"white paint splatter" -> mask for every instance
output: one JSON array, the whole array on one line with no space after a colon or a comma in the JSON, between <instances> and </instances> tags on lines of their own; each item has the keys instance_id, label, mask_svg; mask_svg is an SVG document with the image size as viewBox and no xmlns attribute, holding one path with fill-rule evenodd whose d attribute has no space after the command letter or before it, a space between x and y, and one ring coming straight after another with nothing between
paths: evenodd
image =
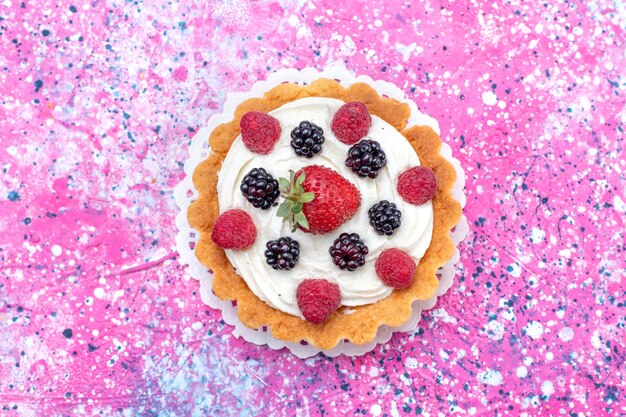
<instances>
[{"instance_id":1,"label":"white paint splatter","mask_svg":"<svg viewBox=\"0 0 626 417\"><path fill-rule=\"evenodd\" d=\"M299 20L297 16L293 15L291 15L288 19L288 21L289 25L293 27L297 27L299 23Z\"/></svg>"},{"instance_id":2,"label":"white paint splatter","mask_svg":"<svg viewBox=\"0 0 626 417\"><path fill-rule=\"evenodd\" d=\"M574 339L574 330L568 327L564 327L559 331L558 336L562 342L568 342Z\"/></svg>"},{"instance_id":3,"label":"white paint splatter","mask_svg":"<svg viewBox=\"0 0 626 417\"><path fill-rule=\"evenodd\" d=\"M482 99L485 105L492 106L496 105L498 101L496 94L492 91L487 91L482 93Z\"/></svg>"},{"instance_id":4,"label":"white paint splatter","mask_svg":"<svg viewBox=\"0 0 626 417\"><path fill-rule=\"evenodd\" d=\"M537 339L541 337L543 333L543 327L541 323L537 321L530 321L524 328L526 333L529 337L533 339Z\"/></svg>"},{"instance_id":5,"label":"white paint splatter","mask_svg":"<svg viewBox=\"0 0 626 417\"><path fill-rule=\"evenodd\" d=\"M51 248L51 251L54 256L59 256L62 254L62 250L61 246L57 245L53 245Z\"/></svg>"},{"instance_id":6,"label":"white paint splatter","mask_svg":"<svg viewBox=\"0 0 626 417\"><path fill-rule=\"evenodd\" d=\"M549 396L553 394L555 392L553 383L550 381L544 381L541 386L541 390L544 395Z\"/></svg>"},{"instance_id":7,"label":"white paint splatter","mask_svg":"<svg viewBox=\"0 0 626 417\"><path fill-rule=\"evenodd\" d=\"M408 357L407 359L406 357L405 366L409 369L416 369L418 366L418 362L416 358Z\"/></svg>"},{"instance_id":8,"label":"white paint splatter","mask_svg":"<svg viewBox=\"0 0 626 417\"><path fill-rule=\"evenodd\" d=\"M562 250L561 250L558 252L560 256L564 257L569 259L571 256L571 249L567 248Z\"/></svg>"},{"instance_id":9,"label":"white paint splatter","mask_svg":"<svg viewBox=\"0 0 626 417\"><path fill-rule=\"evenodd\" d=\"M503 380L503 375L498 371L487 368L487 370L478 374L477 377L478 381L487 385L496 386L502 384Z\"/></svg>"},{"instance_id":10,"label":"white paint splatter","mask_svg":"<svg viewBox=\"0 0 626 417\"><path fill-rule=\"evenodd\" d=\"M516 277L520 277L521 275L521 268L519 264L515 263L511 264L507 267L507 270L511 276Z\"/></svg>"},{"instance_id":11,"label":"white paint splatter","mask_svg":"<svg viewBox=\"0 0 626 417\"><path fill-rule=\"evenodd\" d=\"M458 320L454 317L449 315L445 309L446 308L440 308L432 311L432 316L436 319L440 320L445 323L449 323L456 324Z\"/></svg>"},{"instance_id":12,"label":"white paint splatter","mask_svg":"<svg viewBox=\"0 0 626 417\"><path fill-rule=\"evenodd\" d=\"M494 320L489 322L485 327L487 336L491 339L497 341L503 339L505 331L505 328L503 324L499 322Z\"/></svg>"},{"instance_id":13,"label":"white paint splatter","mask_svg":"<svg viewBox=\"0 0 626 417\"><path fill-rule=\"evenodd\" d=\"M533 227L531 231L530 239L532 243L538 243L544 241L546 236L545 231L542 230L535 227Z\"/></svg>"},{"instance_id":14,"label":"white paint splatter","mask_svg":"<svg viewBox=\"0 0 626 417\"><path fill-rule=\"evenodd\" d=\"M602 348L603 344L599 336L599 334L597 330L593 332L591 339L591 343L594 348L598 349Z\"/></svg>"},{"instance_id":15,"label":"white paint splatter","mask_svg":"<svg viewBox=\"0 0 626 417\"><path fill-rule=\"evenodd\" d=\"M626 204L621 198L619 195L615 195L613 200L613 204L615 208L618 212L625 213L626 213Z\"/></svg>"}]
</instances>

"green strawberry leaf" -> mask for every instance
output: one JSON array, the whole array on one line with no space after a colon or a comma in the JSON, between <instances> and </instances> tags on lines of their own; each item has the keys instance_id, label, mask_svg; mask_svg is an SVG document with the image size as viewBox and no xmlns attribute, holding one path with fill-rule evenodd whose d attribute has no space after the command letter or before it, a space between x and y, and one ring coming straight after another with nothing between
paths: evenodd
<instances>
[{"instance_id":1,"label":"green strawberry leaf","mask_svg":"<svg viewBox=\"0 0 626 417\"><path fill-rule=\"evenodd\" d=\"M313 201L315 197L315 193L311 192L305 192L303 185L307 175L303 172L296 177L295 172L291 169L289 172L289 181L285 178L279 178L279 188L284 199L276 212L276 215L283 218L291 224L293 233L297 230L299 226L309 230L309 224L308 220L302 211L304 204Z\"/></svg>"},{"instance_id":2,"label":"green strawberry leaf","mask_svg":"<svg viewBox=\"0 0 626 417\"><path fill-rule=\"evenodd\" d=\"M276 214L278 217L288 217L290 214L291 204L290 204L286 201L285 200L279 207Z\"/></svg>"},{"instance_id":3,"label":"green strawberry leaf","mask_svg":"<svg viewBox=\"0 0 626 417\"><path fill-rule=\"evenodd\" d=\"M295 219L297 224L308 230L309 228L309 223L304 213L300 212L296 214L295 215Z\"/></svg>"},{"instance_id":4,"label":"green strawberry leaf","mask_svg":"<svg viewBox=\"0 0 626 417\"><path fill-rule=\"evenodd\" d=\"M301 202L296 202L291 208L291 212L295 214L300 213L301 213L303 205L303 203Z\"/></svg>"},{"instance_id":5,"label":"green strawberry leaf","mask_svg":"<svg viewBox=\"0 0 626 417\"><path fill-rule=\"evenodd\" d=\"M306 178L304 171L297 177L297 178L295 182L296 187L299 188L301 187L304 182Z\"/></svg>"},{"instance_id":6,"label":"green strawberry leaf","mask_svg":"<svg viewBox=\"0 0 626 417\"><path fill-rule=\"evenodd\" d=\"M282 193L288 193L290 184L288 179L284 178L280 177L282 178L279 178L279 188Z\"/></svg>"},{"instance_id":7,"label":"green strawberry leaf","mask_svg":"<svg viewBox=\"0 0 626 417\"><path fill-rule=\"evenodd\" d=\"M310 202L314 200L315 194L312 192L306 192L300 195L300 200L302 203L306 203Z\"/></svg>"}]
</instances>

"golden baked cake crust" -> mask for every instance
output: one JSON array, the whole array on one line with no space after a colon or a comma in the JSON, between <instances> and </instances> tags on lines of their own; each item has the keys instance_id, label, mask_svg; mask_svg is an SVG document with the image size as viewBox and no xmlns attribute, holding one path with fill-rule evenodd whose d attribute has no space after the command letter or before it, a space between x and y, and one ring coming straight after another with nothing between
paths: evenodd
<instances>
[{"instance_id":1,"label":"golden baked cake crust","mask_svg":"<svg viewBox=\"0 0 626 417\"><path fill-rule=\"evenodd\" d=\"M412 312L411 303L416 300L425 300L434 296L438 288L437 269L446 263L454 254L454 245L448 233L458 222L461 216L461 206L450 194L456 179L456 172L452 165L439 154L442 139L429 127L419 126L405 129L410 113L409 106L394 99L381 97L371 86L359 82L345 88L334 80L319 79L305 86L288 83L280 85L266 92L264 97L249 99L239 105L231 122L220 125L212 132L209 141L211 153L207 159L198 165L193 174L193 182L199 193L198 199L191 204L187 213L189 224L201 234L195 249L196 256L205 266L214 272L213 291L221 300L236 300L240 322L252 329L267 325L275 338L289 342L298 342L304 340L325 351L334 347L344 338L356 344L364 344L374 339L380 325L400 326L410 318ZM268 112L288 102L305 97L327 97L339 99L346 102L357 101L365 103L371 113L381 118L401 132L411 144L419 157L421 164L433 170L438 180L438 189L433 201L434 224L431 244L418 265L413 283L409 288L392 292L390 296L373 304L355 307L342 307L336 311L323 324L314 324L273 308L254 295L245 282L236 272L223 250L213 243L210 238L214 222L219 214L217 190L217 177L222 164L232 144L240 134L239 121L246 112L254 110ZM351 310L351 314L343 314L346 308Z\"/></svg>"}]
</instances>

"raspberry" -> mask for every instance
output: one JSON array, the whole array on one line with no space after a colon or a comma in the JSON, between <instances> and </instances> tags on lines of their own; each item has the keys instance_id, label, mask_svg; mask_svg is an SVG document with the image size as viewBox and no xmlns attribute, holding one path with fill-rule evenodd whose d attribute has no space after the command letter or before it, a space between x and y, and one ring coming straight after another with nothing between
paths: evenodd
<instances>
[{"instance_id":1,"label":"raspberry","mask_svg":"<svg viewBox=\"0 0 626 417\"><path fill-rule=\"evenodd\" d=\"M221 214L216 221L211 236L211 240L220 247L224 249L245 249L254 243L256 236L256 228L250 216L245 211L238 209L231 209Z\"/></svg>"},{"instance_id":2,"label":"raspberry","mask_svg":"<svg viewBox=\"0 0 626 417\"><path fill-rule=\"evenodd\" d=\"M308 279L301 282L298 286L296 293L298 306L306 320L315 324L323 323L339 306L341 297L339 286L324 279Z\"/></svg>"},{"instance_id":3,"label":"raspberry","mask_svg":"<svg viewBox=\"0 0 626 417\"><path fill-rule=\"evenodd\" d=\"M407 288L412 283L416 268L416 263L407 253L400 249L393 248L384 250L380 255L375 264L375 270L382 281L389 286L398 289Z\"/></svg>"},{"instance_id":4,"label":"raspberry","mask_svg":"<svg viewBox=\"0 0 626 417\"><path fill-rule=\"evenodd\" d=\"M281 127L279 121L275 118L266 113L255 111L250 111L243 115L240 122L241 133L242 139L245 145L250 151L261 154L266 154L270 152L279 138L281 133Z\"/></svg>"},{"instance_id":5,"label":"raspberry","mask_svg":"<svg viewBox=\"0 0 626 417\"><path fill-rule=\"evenodd\" d=\"M437 189L437 180L433 170L423 166L418 166L410 169L399 175L397 182L397 191L403 199L409 203L416 205L420 205L432 200L436 193Z\"/></svg>"},{"instance_id":6,"label":"raspberry","mask_svg":"<svg viewBox=\"0 0 626 417\"><path fill-rule=\"evenodd\" d=\"M358 102L349 102L340 107L333 117L331 124L331 130L340 141L346 144L350 145L354 144L367 135L371 124L371 116L365 104Z\"/></svg>"}]
</instances>

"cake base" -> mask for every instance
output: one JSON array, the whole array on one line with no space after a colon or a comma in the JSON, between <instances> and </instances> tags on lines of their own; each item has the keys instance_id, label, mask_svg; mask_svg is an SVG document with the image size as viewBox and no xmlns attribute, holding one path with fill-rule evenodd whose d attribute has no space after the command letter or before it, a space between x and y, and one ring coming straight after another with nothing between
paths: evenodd
<instances>
[{"instance_id":1,"label":"cake base","mask_svg":"<svg viewBox=\"0 0 626 417\"><path fill-rule=\"evenodd\" d=\"M203 302L223 311L225 321L236 324L237 333L253 343L266 344L273 348L287 347L299 356L309 356L323 350L330 354L355 354L371 350L376 344L388 339L393 331L415 329L421 310L433 307L437 295L441 295L450 287L458 254L455 247L467 234L467 222L461 219L461 206L466 201L462 192L464 175L457 161L452 158L449 146L442 147L436 122L418 112L415 104L405 99L401 91L391 84L363 77L355 78L344 70L332 69L320 74L311 69L300 71L284 70L274 74L266 81L255 84L250 94L235 94L226 102L224 114L211 118L209 125L195 136L190 151L191 157L184 166L187 176L176 189L176 200L181 210L176 222L181 232L176 236L181 264L189 264L191 275L200 280ZM389 297L374 304L356 307L342 307L323 324L316 325L272 308L256 297L230 264L224 251L210 241L212 226L219 213L216 190L218 172L230 146L239 134L239 118L248 111L256 110L268 112L290 101L309 96L333 97L345 101L361 101L367 105L371 113L377 115L401 131L414 148L422 164L432 169L438 178L439 188L433 202L435 221L431 245L419 264L413 285L407 289L394 291ZM437 279L438 269L445 265L443 272L451 279ZM205 268L214 270L213 280ZM248 329L237 326L237 322L243 323ZM302 345L301 340L306 340L310 345ZM199 232L193 234L189 226ZM237 300L236 308L230 300Z\"/></svg>"}]
</instances>

